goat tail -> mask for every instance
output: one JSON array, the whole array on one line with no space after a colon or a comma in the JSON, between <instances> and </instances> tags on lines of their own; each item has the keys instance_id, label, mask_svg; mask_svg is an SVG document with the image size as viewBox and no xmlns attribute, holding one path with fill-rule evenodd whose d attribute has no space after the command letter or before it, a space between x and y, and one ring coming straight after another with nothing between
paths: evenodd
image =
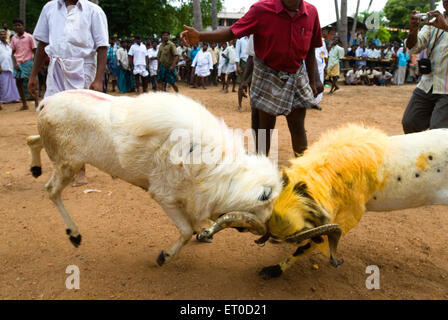
<instances>
[{"instance_id":1,"label":"goat tail","mask_svg":"<svg viewBox=\"0 0 448 320\"><path fill-rule=\"evenodd\" d=\"M42 173L41 162L41 158L40 154L43 147L40 135L33 135L35 136L30 136L26 138L26 142L27 144L30 149L31 157L32 157L30 170L33 176L33 177L38 178Z\"/></svg>"}]
</instances>

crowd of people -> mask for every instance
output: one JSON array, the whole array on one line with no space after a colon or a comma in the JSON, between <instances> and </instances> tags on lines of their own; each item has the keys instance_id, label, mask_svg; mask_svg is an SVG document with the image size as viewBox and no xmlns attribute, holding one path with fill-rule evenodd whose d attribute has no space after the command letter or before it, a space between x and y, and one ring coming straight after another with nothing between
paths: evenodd
<instances>
[{"instance_id":1,"label":"crowd of people","mask_svg":"<svg viewBox=\"0 0 448 320\"><path fill-rule=\"evenodd\" d=\"M426 52L409 54L408 50L405 45L401 46L399 42L380 44L372 40L367 48L363 41L359 45L354 44L348 49L346 55L340 40L337 37L331 44L328 63L328 74L327 79L332 85L331 93L339 89L336 83L341 72L344 71L344 83L347 85L369 85L373 86L382 85L402 85L405 83L415 83L419 81L418 62L421 59L426 58ZM343 68L344 64L348 68Z\"/></svg>"},{"instance_id":2,"label":"crowd of people","mask_svg":"<svg viewBox=\"0 0 448 320\"><path fill-rule=\"evenodd\" d=\"M247 48L249 38L245 36L240 39L221 43L210 42L186 46L180 39L171 40L170 31L163 31L159 39L145 39L138 35L132 38L125 38L119 39L112 37L109 41L106 70L103 81L103 92L140 93L147 92L150 84L153 91L161 90L166 91L170 85L178 93L177 81L182 81L193 88L221 85L223 93L228 93L231 85L232 92L236 92L236 88L248 57ZM28 110L27 100L33 99L37 107L38 99L44 95L46 88L46 81L50 60L48 55L38 71L38 95L34 100L27 92L27 85L39 41L31 34L24 31L24 23L16 18L13 23L15 31L9 30L5 22L0 32L0 108L2 103L10 103L22 101L22 106L20 110Z\"/></svg>"},{"instance_id":3,"label":"crowd of people","mask_svg":"<svg viewBox=\"0 0 448 320\"><path fill-rule=\"evenodd\" d=\"M169 85L178 93L177 81L183 81L193 88L207 88L207 86L221 84L223 92L228 93L230 84L232 88L232 92L236 92L237 77L242 73L248 57L247 51L248 37L244 37L235 41L224 42L218 44L214 42L197 44L188 47L180 39L171 41L169 31L163 31L161 35L162 40L159 44L158 39L148 39L144 41L141 36L137 36L132 39L111 39L107 57L107 70L104 85L104 92L108 91L108 84L112 85L111 91L115 91L116 86L121 93L132 92L148 92L149 82L153 91L166 90Z\"/></svg>"}]
</instances>

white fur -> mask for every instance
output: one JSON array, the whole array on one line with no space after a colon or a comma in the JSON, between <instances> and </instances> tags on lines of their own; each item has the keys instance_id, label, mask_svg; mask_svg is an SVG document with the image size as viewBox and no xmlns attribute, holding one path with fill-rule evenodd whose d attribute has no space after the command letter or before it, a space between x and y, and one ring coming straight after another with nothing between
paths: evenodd
<instances>
[{"instance_id":1,"label":"white fur","mask_svg":"<svg viewBox=\"0 0 448 320\"><path fill-rule=\"evenodd\" d=\"M403 209L427 205L439 204L448 205L448 129L434 129L427 131L390 137L383 164L380 171L380 175L385 181L384 185L366 205L368 211L385 211Z\"/></svg>"},{"instance_id":2,"label":"white fur","mask_svg":"<svg viewBox=\"0 0 448 320\"><path fill-rule=\"evenodd\" d=\"M188 242L194 231L199 232L202 224L209 219L215 220L221 214L232 211L253 212L264 222L271 216L273 201L280 192L281 184L277 169L268 158L245 153L243 142L233 135L222 120L218 120L200 104L182 95L162 93L143 94L136 98L111 96L87 90L73 90L59 93L44 100L41 105L42 110L37 121L40 139L36 136L27 138L34 158L31 166L40 166L39 152L42 144L54 165L53 176L45 186L74 237L80 233L63 206L60 193L84 163L88 163L111 175L147 190L162 207L178 228L181 234L179 240L168 252L167 260L173 258L184 244ZM170 135L174 129L182 129L191 134L197 133L201 138L186 146L188 150L193 145L193 153L202 149L202 156L208 155L210 150L222 150L221 154L235 158L231 163L189 164L185 157L178 163L170 162L170 153L178 141L170 141ZM268 201L259 201L260 196L272 190Z\"/></svg>"}]
</instances>

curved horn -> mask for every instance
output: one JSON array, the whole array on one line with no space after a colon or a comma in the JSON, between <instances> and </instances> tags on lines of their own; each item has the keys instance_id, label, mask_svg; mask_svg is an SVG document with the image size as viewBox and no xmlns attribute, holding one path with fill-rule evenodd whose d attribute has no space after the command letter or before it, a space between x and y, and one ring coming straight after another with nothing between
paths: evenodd
<instances>
[{"instance_id":1,"label":"curved horn","mask_svg":"<svg viewBox=\"0 0 448 320\"><path fill-rule=\"evenodd\" d=\"M299 243L305 240L323 235L325 235L329 236L333 235L337 237L338 241L342 232L342 231L339 225L335 224L325 224L327 225L320 226L300 233L296 233L292 235L285 238L285 241L288 242Z\"/></svg>"},{"instance_id":2,"label":"curved horn","mask_svg":"<svg viewBox=\"0 0 448 320\"><path fill-rule=\"evenodd\" d=\"M328 237L330 250L330 264L336 267L340 266L344 261L341 259L335 259L335 255L337 250L337 245L342 233L342 230L340 226L336 224L327 224L322 226L311 229L301 233L297 233L290 236L284 240L288 242L299 243L305 240L318 237L322 235L326 235Z\"/></svg>"},{"instance_id":3,"label":"curved horn","mask_svg":"<svg viewBox=\"0 0 448 320\"><path fill-rule=\"evenodd\" d=\"M200 234L198 234L197 239L200 240L207 239L211 239L213 235L222 230L226 228L232 227L236 227L247 228L253 233L260 235L266 234L266 226L258 217L253 214L245 212L230 212L219 217L216 221L210 228L202 230Z\"/></svg>"}]
</instances>

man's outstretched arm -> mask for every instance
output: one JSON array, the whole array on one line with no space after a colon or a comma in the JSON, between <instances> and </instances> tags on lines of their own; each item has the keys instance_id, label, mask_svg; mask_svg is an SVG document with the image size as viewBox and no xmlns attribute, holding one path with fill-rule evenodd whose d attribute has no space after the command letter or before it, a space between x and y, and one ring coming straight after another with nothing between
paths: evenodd
<instances>
[{"instance_id":1,"label":"man's outstretched arm","mask_svg":"<svg viewBox=\"0 0 448 320\"><path fill-rule=\"evenodd\" d=\"M215 42L220 43L229 41L235 38L234 34L229 27L225 27L217 30L211 31L202 31L200 32L193 28L188 26L184 25L184 30L180 35L181 39L184 40L187 46L194 45L200 42Z\"/></svg>"}]
</instances>

